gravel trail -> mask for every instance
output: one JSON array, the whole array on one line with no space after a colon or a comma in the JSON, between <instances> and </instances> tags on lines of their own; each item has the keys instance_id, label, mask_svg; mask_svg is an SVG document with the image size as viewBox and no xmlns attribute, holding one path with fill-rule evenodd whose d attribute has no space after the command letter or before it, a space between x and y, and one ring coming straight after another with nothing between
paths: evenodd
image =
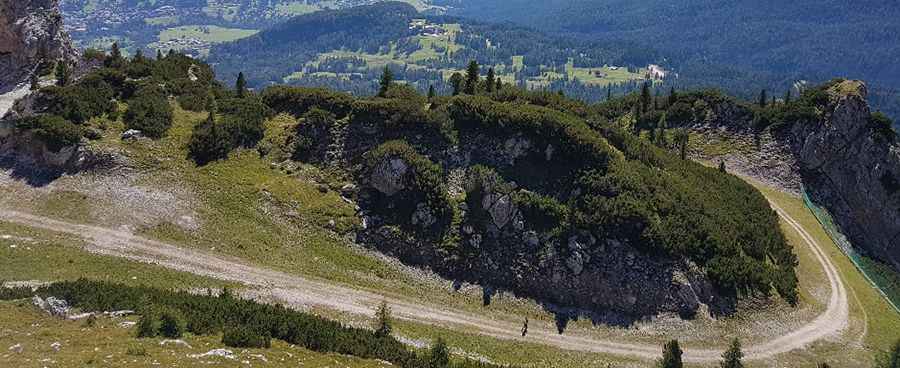
<instances>
[{"instance_id":1,"label":"gravel trail","mask_svg":"<svg viewBox=\"0 0 900 368\"><path fill-rule=\"evenodd\" d=\"M579 351L602 353L649 360L657 359L661 353L661 345L634 344L600 340L573 334L560 335L553 329L546 329L536 326L530 329L527 338L521 338L519 325L482 317L474 313L421 303L409 298L383 295L332 284L326 281L293 275L250 265L241 260L184 248L137 236L125 231L88 225L76 224L24 213L9 209L0 209L0 220L83 237L90 242L88 250L95 252L159 265L181 271L268 289L269 294L292 306L320 306L340 311L371 316L374 312L374 307L385 301L390 304L396 318L441 326L451 327L467 332L508 340L520 340ZM800 234L807 246L809 246L824 269L830 285L831 294L826 310L814 320L787 334L757 345L745 346L746 359L754 360L770 358L838 334L848 326L848 302L846 289L835 266L808 232L796 221L773 203L772 206L787 223ZM684 361L696 363L708 363L720 360L721 349L690 349L684 352Z\"/></svg>"}]
</instances>

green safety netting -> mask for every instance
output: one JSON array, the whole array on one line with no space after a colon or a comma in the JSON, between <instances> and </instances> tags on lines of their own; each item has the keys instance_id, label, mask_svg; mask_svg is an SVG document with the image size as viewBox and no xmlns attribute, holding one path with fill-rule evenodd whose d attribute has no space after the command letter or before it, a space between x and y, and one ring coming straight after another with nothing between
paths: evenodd
<instances>
[{"instance_id":1,"label":"green safety netting","mask_svg":"<svg viewBox=\"0 0 900 368\"><path fill-rule=\"evenodd\" d=\"M900 312L900 292L899 275L888 275L895 271L887 270L888 266L879 264L875 261L859 253L835 223L829 212L824 208L815 204L810 198L807 192L802 190L803 199L806 206L813 214L829 236L867 280L899 314Z\"/></svg>"}]
</instances>

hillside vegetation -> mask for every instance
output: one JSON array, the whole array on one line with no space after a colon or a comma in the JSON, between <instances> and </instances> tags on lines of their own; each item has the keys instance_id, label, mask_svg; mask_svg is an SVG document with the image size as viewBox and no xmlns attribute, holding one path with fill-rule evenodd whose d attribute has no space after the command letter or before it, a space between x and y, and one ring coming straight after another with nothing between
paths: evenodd
<instances>
[{"instance_id":1,"label":"hillside vegetation","mask_svg":"<svg viewBox=\"0 0 900 368\"><path fill-rule=\"evenodd\" d=\"M103 57L104 66L73 84L44 89L43 95L53 114L41 118L65 128L63 134L23 122L18 127L50 142L74 140L69 132L91 132L82 125L91 118L119 113L110 98L125 100L124 123L152 138L165 136L173 121L168 95L186 109L212 111L206 121L196 125L188 144L190 155L199 165L226 158L232 149L256 147L266 135L265 120L277 113L291 113L301 121L286 146L261 148L263 155L275 148L295 158L338 168L359 186L344 193L361 205L364 226L357 240L414 264L430 267L450 277L511 290L550 303L594 309L608 309L633 317L670 310L691 317L702 302L726 313L737 296L768 296L773 290L792 303L796 301L795 258L777 226L777 217L759 193L736 177L683 160L613 126L586 105L555 94L531 92L495 84L479 76L476 62L470 66L465 95L427 98L385 78L382 96L362 99L321 89L273 87L257 95L247 90L241 77L235 90L227 90L213 80L208 66L173 52L156 60L139 56L127 60L116 54ZM582 298L597 291L621 296L613 299ZM71 102L63 97L72 94L90 97ZM693 290L695 297L683 298L684 288ZM548 281L560 287L542 288Z\"/></svg>"}]
</instances>

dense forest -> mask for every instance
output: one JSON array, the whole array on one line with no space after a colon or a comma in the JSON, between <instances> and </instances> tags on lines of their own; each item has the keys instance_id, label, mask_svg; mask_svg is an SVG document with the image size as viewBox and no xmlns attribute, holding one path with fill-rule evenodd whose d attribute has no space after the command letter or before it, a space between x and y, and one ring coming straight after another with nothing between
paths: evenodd
<instances>
[{"instance_id":1,"label":"dense forest","mask_svg":"<svg viewBox=\"0 0 900 368\"><path fill-rule=\"evenodd\" d=\"M491 21L510 21L583 39L632 42L660 51L679 75L679 86L717 87L748 98L762 89L784 91L800 80L820 83L836 77L867 80L873 105L896 117L900 115L900 67L896 62L900 56L900 45L896 42L900 27L900 7L880 1L810 0L788 2L769 0L751 2L695 0L677 2L658 0L541 0L438 0L435 4L451 6L450 13Z\"/></svg>"},{"instance_id":2,"label":"dense forest","mask_svg":"<svg viewBox=\"0 0 900 368\"><path fill-rule=\"evenodd\" d=\"M405 3L388 2L373 5L341 10L325 11L299 16L245 39L213 47L208 60L225 80L232 80L239 72L253 70L248 76L250 86L259 87L286 82L299 85L328 87L361 95L373 95L383 66L389 66L398 79L411 83L423 93L432 85L439 91L447 94L452 88L449 82L450 73L464 70L470 60L476 60L482 65L493 66L500 77L507 82L531 88L561 90L568 94L590 101L598 101L611 94L620 95L635 89L645 77L637 70L655 61L656 55L629 44L605 44L555 36L517 26L476 22L447 16L424 16ZM582 70L584 75L594 78L590 68L599 69L608 66L620 66L627 77L590 84L579 80L574 70ZM425 31L409 26L417 18L438 29Z\"/></svg>"}]
</instances>

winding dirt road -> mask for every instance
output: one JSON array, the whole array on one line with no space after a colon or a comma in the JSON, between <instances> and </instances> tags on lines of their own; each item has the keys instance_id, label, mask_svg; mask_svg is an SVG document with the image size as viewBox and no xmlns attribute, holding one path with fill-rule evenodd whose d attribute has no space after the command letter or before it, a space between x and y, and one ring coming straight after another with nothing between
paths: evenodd
<instances>
[{"instance_id":1,"label":"winding dirt road","mask_svg":"<svg viewBox=\"0 0 900 368\"><path fill-rule=\"evenodd\" d=\"M408 299L387 297L381 295L249 265L239 260L183 248L133 235L119 230L65 222L6 209L0 209L0 221L4 221L79 236L89 241L91 251L161 265L168 268L228 281L266 288L275 297L289 304L299 306L319 306L355 314L374 315L373 307L385 299L391 306L396 318L456 328L464 331L507 340L521 340L519 325L484 318L472 313L417 303ZM848 326L848 305L847 292L835 266L812 237L791 217L773 203L773 207L786 222L801 235L825 270L831 291L826 310L811 322L788 334L757 345L747 346L744 350L747 360L765 359L803 347L818 340L837 334ZM572 350L602 353L649 360L656 359L661 355L660 345L643 345L600 340L572 335L560 335L554 330L535 327L531 328L525 341ZM685 352L683 357L686 362L703 363L719 361L721 350L700 350L690 349Z\"/></svg>"}]
</instances>

